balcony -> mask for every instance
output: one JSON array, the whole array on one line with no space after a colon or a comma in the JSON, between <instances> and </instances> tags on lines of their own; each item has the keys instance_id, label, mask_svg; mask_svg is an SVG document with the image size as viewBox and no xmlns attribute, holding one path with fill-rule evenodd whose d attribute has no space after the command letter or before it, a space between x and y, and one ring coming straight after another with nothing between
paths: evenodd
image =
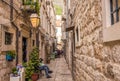
<instances>
[{"instance_id":1,"label":"balcony","mask_svg":"<svg viewBox=\"0 0 120 81\"><path fill-rule=\"evenodd\" d=\"M46 5L50 5L50 1L46 1Z\"/></svg>"},{"instance_id":2,"label":"balcony","mask_svg":"<svg viewBox=\"0 0 120 81\"><path fill-rule=\"evenodd\" d=\"M22 0L22 5L23 3L22 7L22 11L23 10L29 13L37 13L39 16L40 4L39 0Z\"/></svg>"}]
</instances>

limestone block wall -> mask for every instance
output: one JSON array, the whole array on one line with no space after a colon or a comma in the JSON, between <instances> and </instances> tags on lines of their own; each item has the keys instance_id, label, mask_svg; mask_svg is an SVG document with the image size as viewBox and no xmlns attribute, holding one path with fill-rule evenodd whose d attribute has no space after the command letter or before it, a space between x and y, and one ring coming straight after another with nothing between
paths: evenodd
<instances>
[{"instance_id":1,"label":"limestone block wall","mask_svg":"<svg viewBox=\"0 0 120 81\"><path fill-rule=\"evenodd\" d=\"M0 38L2 38L2 26L0 24ZM2 39L0 39L0 48L2 45Z\"/></svg>"},{"instance_id":2,"label":"limestone block wall","mask_svg":"<svg viewBox=\"0 0 120 81\"><path fill-rule=\"evenodd\" d=\"M0 0L0 81L9 81L9 79L10 75L9 75L11 71L11 68L15 66L15 60L12 62L10 62L6 61L6 57L4 51L11 50L15 50L15 41L16 39L14 33L15 35L15 29L13 28L12 27L9 20L10 18L10 10L9 5L6 5L6 3L3 3L2 0ZM5 33L3 32L7 31L11 33L13 33L13 40L11 45L5 45ZM8 2L9 2L9 0L5 0Z\"/></svg>"},{"instance_id":3,"label":"limestone block wall","mask_svg":"<svg viewBox=\"0 0 120 81\"><path fill-rule=\"evenodd\" d=\"M0 81L9 81L10 77L10 73L13 66L14 67L16 63L16 60L12 61L13 62L6 61L6 58L5 51L10 50L16 50L16 31L15 27L11 24L10 19L10 0L0 0ZM25 18L22 12L21 14L20 5L21 7L21 3L20 1L22 0L13 0L13 7L14 5L13 14L13 20L14 22L20 30L21 24L22 23L23 23L26 17ZM9 32L13 34L12 44L10 45L5 45L5 37L4 33L5 31ZM22 53L20 52L19 52L20 54ZM27 21L26 23L28 23ZM19 48L21 48L20 46ZM21 58L20 56L19 58Z\"/></svg>"},{"instance_id":4,"label":"limestone block wall","mask_svg":"<svg viewBox=\"0 0 120 81\"><path fill-rule=\"evenodd\" d=\"M75 27L80 27L80 40L79 42L81 43L79 47L76 47L75 53L74 56L74 69L73 67L74 73L73 72L75 81L120 81L120 45L120 41L116 41L105 43L103 41L103 35L102 18L102 7L101 0L74 0L76 1L72 2L72 5L76 6L75 9L74 15L74 19Z\"/></svg>"},{"instance_id":5,"label":"limestone block wall","mask_svg":"<svg viewBox=\"0 0 120 81\"><path fill-rule=\"evenodd\" d=\"M5 57L6 58L4 54L0 54L0 75L1 73L0 77L0 81L9 81L10 77L11 68L15 66L15 60L12 62L11 62L6 61Z\"/></svg>"}]
</instances>

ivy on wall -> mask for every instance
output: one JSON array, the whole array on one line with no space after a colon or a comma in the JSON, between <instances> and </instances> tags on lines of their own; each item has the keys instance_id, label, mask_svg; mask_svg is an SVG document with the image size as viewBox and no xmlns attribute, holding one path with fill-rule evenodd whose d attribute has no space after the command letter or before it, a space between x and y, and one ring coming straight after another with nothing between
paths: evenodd
<instances>
[{"instance_id":1,"label":"ivy on wall","mask_svg":"<svg viewBox=\"0 0 120 81\"><path fill-rule=\"evenodd\" d=\"M56 5L54 5L54 6L56 10L56 15L62 15L62 8L60 6Z\"/></svg>"}]
</instances>

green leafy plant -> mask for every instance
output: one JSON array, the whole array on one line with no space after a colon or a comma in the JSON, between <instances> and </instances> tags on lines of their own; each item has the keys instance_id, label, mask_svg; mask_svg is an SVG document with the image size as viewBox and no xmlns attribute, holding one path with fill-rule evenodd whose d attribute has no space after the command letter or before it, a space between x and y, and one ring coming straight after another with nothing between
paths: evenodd
<instances>
[{"instance_id":1,"label":"green leafy plant","mask_svg":"<svg viewBox=\"0 0 120 81\"><path fill-rule=\"evenodd\" d=\"M9 55L13 58L15 58L16 54L15 50L11 50L9 51L8 51L5 53Z\"/></svg>"},{"instance_id":2,"label":"green leafy plant","mask_svg":"<svg viewBox=\"0 0 120 81\"><path fill-rule=\"evenodd\" d=\"M62 8L60 6L56 5L54 5L56 12L57 15L61 15L62 13Z\"/></svg>"},{"instance_id":3,"label":"green leafy plant","mask_svg":"<svg viewBox=\"0 0 120 81\"><path fill-rule=\"evenodd\" d=\"M12 74L13 76L17 76L17 74L18 72L16 67L12 68Z\"/></svg>"},{"instance_id":4,"label":"green leafy plant","mask_svg":"<svg viewBox=\"0 0 120 81\"><path fill-rule=\"evenodd\" d=\"M25 78L29 81L31 80L31 76L34 72L34 66L32 66L32 62L30 61L29 61L26 68L25 69Z\"/></svg>"},{"instance_id":5,"label":"green leafy plant","mask_svg":"<svg viewBox=\"0 0 120 81\"><path fill-rule=\"evenodd\" d=\"M31 53L30 55L30 59L28 63L27 64L25 71L25 76L28 80L29 79L28 81L31 79L31 75L34 73L38 73L39 71L38 66L39 68L39 52L38 48L34 48Z\"/></svg>"},{"instance_id":6,"label":"green leafy plant","mask_svg":"<svg viewBox=\"0 0 120 81\"><path fill-rule=\"evenodd\" d=\"M34 5L34 1L32 0L22 0L24 5Z\"/></svg>"},{"instance_id":7,"label":"green leafy plant","mask_svg":"<svg viewBox=\"0 0 120 81\"><path fill-rule=\"evenodd\" d=\"M27 67L27 63L25 62L22 63L23 67Z\"/></svg>"},{"instance_id":8,"label":"green leafy plant","mask_svg":"<svg viewBox=\"0 0 120 81\"><path fill-rule=\"evenodd\" d=\"M40 14L39 10L40 12L40 5L39 0L36 0L35 9L38 15L40 15L39 12Z\"/></svg>"},{"instance_id":9,"label":"green leafy plant","mask_svg":"<svg viewBox=\"0 0 120 81\"><path fill-rule=\"evenodd\" d=\"M23 0L23 4L25 5L29 5L30 7L30 9L35 10L35 11L39 16L40 14L39 15L40 7L41 6L39 2L39 0L36 0L34 3L34 0Z\"/></svg>"}]
</instances>

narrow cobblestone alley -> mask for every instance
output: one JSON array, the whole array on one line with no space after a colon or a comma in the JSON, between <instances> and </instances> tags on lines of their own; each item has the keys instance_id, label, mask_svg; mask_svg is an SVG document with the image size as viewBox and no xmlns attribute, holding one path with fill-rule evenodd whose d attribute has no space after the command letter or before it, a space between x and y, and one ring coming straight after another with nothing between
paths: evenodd
<instances>
[{"instance_id":1,"label":"narrow cobblestone alley","mask_svg":"<svg viewBox=\"0 0 120 81\"><path fill-rule=\"evenodd\" d=\"M120 0L0 0L0 81L120 81Z\"/></svg>"},{"instance_id":2,"label":"narrow cobblestone alley","mask_svg":"<svg viewBox=\"0 0 120 81\"><path fill-rule=\"evenodd\" d=\"M68 66L64 58L63 57L59 58L58 58L53 61L53 59L49 65L48 65L53 72L51 75L53 77L49 79L44 76L40 77L41 78L37 81L73 81L72 78L70 70L69 71ZM43 71L42 73L44 73Z\"/></svg>"}]
</instances>

